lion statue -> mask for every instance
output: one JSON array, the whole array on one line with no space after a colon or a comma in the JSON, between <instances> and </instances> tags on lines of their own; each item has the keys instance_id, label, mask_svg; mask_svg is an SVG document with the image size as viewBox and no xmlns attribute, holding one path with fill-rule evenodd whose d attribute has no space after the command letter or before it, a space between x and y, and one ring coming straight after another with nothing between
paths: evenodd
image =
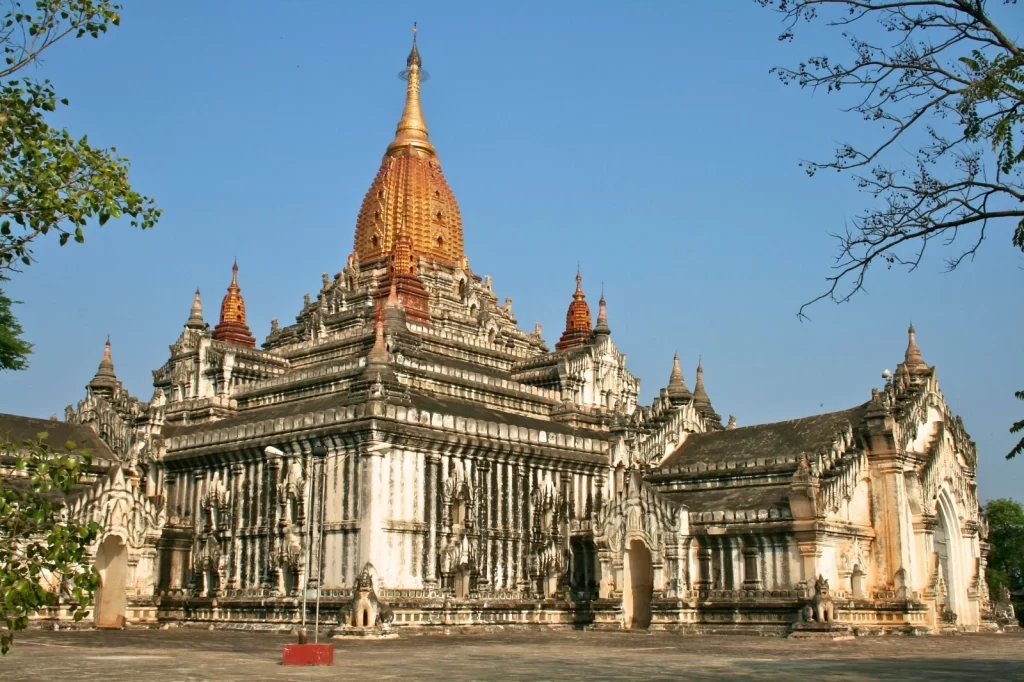
<instances>
[{"instance_id":1,"label":"lion statue","mask_svg":"<svg viewBox=\"0 0 1024 682\"><path fill-rule=\"evenodd\" d=\"M835 619L835 607L830 595L829 581L820 575L815 583L815 594L813 599L803 607L801 614L803 622L832 623Z\"/></svg>"}]
</instances>

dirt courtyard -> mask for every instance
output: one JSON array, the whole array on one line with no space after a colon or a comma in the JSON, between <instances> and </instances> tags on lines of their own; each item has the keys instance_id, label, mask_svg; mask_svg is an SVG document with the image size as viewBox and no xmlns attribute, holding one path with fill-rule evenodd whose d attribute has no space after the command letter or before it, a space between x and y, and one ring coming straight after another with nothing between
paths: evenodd
<instances>
[{"instance_id":1,"label":"dirt courtyard","mask_svg":"<svg viewBox=\"0 0 1024 682\"><path fill-rule=\"evenodd\" d=\"M833 680L1024 680L1024 635L978 635L862 638L851 641L815 642L748 636L689 636L665 633L596 632L531 630L460 634L405 635L390 640L336 640L335 666L327 668L281 667L281 645L295 641L290 635L217 630L176 629L166 630L23 632L17 636L12 652L0 659L0 680L301 680L336 679L413 680L679 680L684 679Z\"/></svg>"}]
</instances>

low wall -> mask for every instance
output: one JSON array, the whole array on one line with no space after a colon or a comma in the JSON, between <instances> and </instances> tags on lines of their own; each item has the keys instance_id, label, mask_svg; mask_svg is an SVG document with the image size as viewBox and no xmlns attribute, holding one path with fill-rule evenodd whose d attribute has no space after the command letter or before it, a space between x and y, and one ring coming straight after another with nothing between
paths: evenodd
<instances>
[{"instance_id":1,"label":"low wall","mask_svg":"<svg viewBox=\"0 0 1024 682\"><path fill-rule=\"evenodd\" d=\"M623 629L622 601L618 599L598 599L587 601L480 598L458 600L443 596L388 595L386 591L380 599L393 610L395 628L455 627L463 629L530 626L601 629ZM180 595L128 599L126 614L127 627L153 627L171 624L254 630L290 630L301 622L302 604L298 597L235 596L191 597ZM738 634L780 636L787 634L805 602L798 599L699 599L656 598L651 601L651 630L699 634ZM900 633L923 634L936 631L928 626L928 606L915 601L835 601L837 620L849 624L860 635ZM346 591L332 591L332 596L321 598L319 616L321 628L327 630L349 624L351 598ZM53 624L74 626L73 615L59 607L45 610L32 619L37 627ZM316 601L307 601L307 625L315 619ZM89 628L92 624L91 613L76 625Z\"/></svg>"}]
</instances>

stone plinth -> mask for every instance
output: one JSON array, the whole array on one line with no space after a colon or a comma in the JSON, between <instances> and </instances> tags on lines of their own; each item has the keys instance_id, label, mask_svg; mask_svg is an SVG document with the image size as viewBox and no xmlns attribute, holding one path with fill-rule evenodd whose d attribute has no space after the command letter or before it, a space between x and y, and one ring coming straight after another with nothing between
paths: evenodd
<instances>
[{"instance_id":1,"label":"stone plinth","mask_svg":"<svg viewBox=\"0 0 1024 682\"><path fill-rule=\"evenodd\" d=\"M812 639L837 641L854 639L853 629L846 623L831 622L827 623L809 622L796 622L787 638L800 639Z\"/></svg>"},{"instance_id":2,"label":"stone plinth","mask_svg":"<svg viewBox=\"0 0 1024 682\"><path fill-rule=\"evenodd\" d=\"M331 635L332 639L390 639L398 637L398 633L389 628L379 627L366 628L353 626L340 626L332 631Z\"/></svg>"}]
</instances>

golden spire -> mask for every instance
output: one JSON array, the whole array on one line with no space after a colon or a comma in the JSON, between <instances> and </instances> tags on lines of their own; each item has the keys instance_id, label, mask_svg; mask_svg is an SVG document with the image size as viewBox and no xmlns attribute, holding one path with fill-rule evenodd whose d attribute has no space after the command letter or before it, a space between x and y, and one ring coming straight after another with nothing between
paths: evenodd
<instances>
[{"instance_id":1,"label":"golden spire","mask_svg":"<svg viewBox=\"0 0 1024 682\"><path fill-rule=\"evenodd\" d=\"M407 60L407 68L402 75L407 81L407 90L405 106L396 130L395 138L386 150L388 154L411 146L417 150L421 150L435 156L435 150L428 138L428 131L422 111L420 101L420 86L423 73L421 68L422 64L417 45L417 28L414 22L413 29L413 44Z\"/></svg>"},{"instance_id":2,"label":"golden spire","mask_svg":"<svg viewBox=\"0 0 1024 682\"><path fill-rule=\"evenodd\" d=\"M241 295L237 279L238 271L237 258L232 266L232 278L221 305L220 320L214 331L214 339L248 347L255 347L255 339L252 335L247 325L244 299Z\"/></svg>"},{"instance_id":3,"label":"golden spire","mask_svg":"<svg viewBox=\"0 0 1024 682\"><path fill-rule=\"evenodd\" d=\"M908 346L905 353L905 366L911 372L927 370L928 366L923 359L923 357L916 341L916 336L913 324L911 323L908 329Z\"/></svg>"},{"instance_id":4,"label":"golden spire","mask_svg":"<svg viewBox=\"0 0 1024 682\"><path fill-rule=\"evenodd\" d=\"M456 199L443 175L435 148L429 140L420 102L420 84L425 78L414 32L413 47L407 59L407 69L400 74L407 82L406 102L394 138L388 146L379 170L363 200L357 219L354 243L355 260L361 264L390 256L400 232L405 232L414 261L421 257L440 264L456 266L465 261L462 219Z\"/></svg>"},{"instance_id":5,"label":"golden spire","mask_svg":"<svg viewBox=\"0 0 1024 682\"><path fill-rule=\"evenodd\" d=\"M556 351L559 351L586 344L590 337L592 329L592 320L589 307L585 299L585 295L582 289L582 276L578 268L576 276L576 289L573 295L573 299L568 308L566 316L566 327L560 339L556 344Z\"/></svg>"}]
</instances>

